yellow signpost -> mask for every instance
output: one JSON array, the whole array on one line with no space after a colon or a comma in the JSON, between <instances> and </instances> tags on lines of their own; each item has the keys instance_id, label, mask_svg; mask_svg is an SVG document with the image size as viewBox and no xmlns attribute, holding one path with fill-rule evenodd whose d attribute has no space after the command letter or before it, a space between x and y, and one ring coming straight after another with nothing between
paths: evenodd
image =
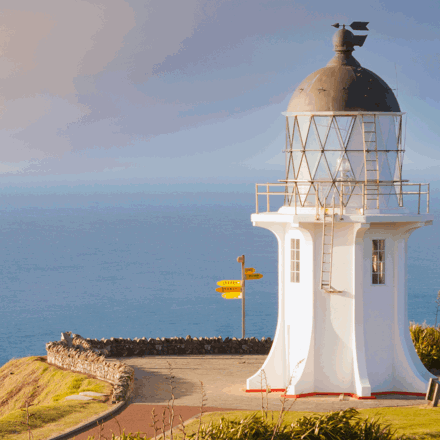
<instances>
[{"instance_id":1,"label":"yellow signpost","mask_svg":"<svg viewBox=\"0 0 440 440\"><path fill-rule=\"evenodd\" d=\"M228 299L242 299L242 294L237 292L231 292L227 293L223 293L222 296L223 298Z\"/></svg>"},{"instance_id":2,"label":"yellow signpost","mask_svg":"<svg viewBox=\"0 0 440 440\"><path fill-rule=\"evenodd\" d=\"M217 286L218 285L222 287L216 288L216 291L222 293L222 297L226 299L242 299L242 338L245 338L245 280L255 280L263 278L263 274L255 273L255 268L245 268L245 256L243 255L237 258L237 262L241 264L241 280L222 280L217 282Z\"/></svg>"},{"instance_id":3,"label":"yellow signpost","mask_svg":"<svg viewBox=\"0 0 440 440\"><path fill-rule=\"evenodd\" d=\"M218 282L217 281L217 285L222 286L231 286L229 287L236 286L241 286L241 281L239 280L222 280Z\"/></svg>"},{"instance_id":4,"label":"yellow signpost","mask_svg":"<svg viewBox=\"0 0 440 440\"><path fill-rule=\"evenodd\" d=\"M221 293L230 292L242 292L242 291L241 287L237 286L239 287L222 287L216 288L216 291Z\"/></svg>"}]
</instances>

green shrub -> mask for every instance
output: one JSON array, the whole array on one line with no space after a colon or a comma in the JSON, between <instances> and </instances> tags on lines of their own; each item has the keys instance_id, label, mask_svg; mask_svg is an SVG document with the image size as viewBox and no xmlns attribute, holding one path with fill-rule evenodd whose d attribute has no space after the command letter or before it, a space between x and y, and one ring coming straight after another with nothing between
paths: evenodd
<instances>
[{"instance_id":1,"label":"green shrub","mask_svg":"<svg viewBox=\"0 0 440 440\"><path fill-rule=\"evenodd\" d=\"M410 325L410 331L414 346L419 357L422 362L427 369L440 369L440 327L430 327L423 323L422 325L411 322Z\"/></svg>"},{"instance_id":2,"label":"green shrub","mask_svg":"<svg viewBox=\"0 0 440 440\"><path fill-rule=\"evenodd\" d=\"M338 412L334 412L319 416L302 417L289 426L281 425L274 436L275 424L266 420L255 414L241 421L221 419L220 423L215 425L211 423L207 426L202 426L199 434L195 433L187 435L187 439L214 440L269 440L273 439L282 440L300 439L305 440L388 440L395 438L394 433L389 426L382 426L378 421L361 419L357 410L351 408Z\"/></svg>"}]
</instances>

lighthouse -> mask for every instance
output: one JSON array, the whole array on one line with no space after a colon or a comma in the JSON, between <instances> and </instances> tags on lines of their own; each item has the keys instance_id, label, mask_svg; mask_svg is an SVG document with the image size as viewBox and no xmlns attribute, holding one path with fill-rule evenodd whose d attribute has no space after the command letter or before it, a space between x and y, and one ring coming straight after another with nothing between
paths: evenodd
<instances>
[{"instance_id":1,"label":"lighthouse","mask_svg":"<svg viewBox=\"0 0 440 440\"><path fill-rule=\"evenodd\" d=\"M272 391L283 391L289 397L347 393L360 399L374 399L377 395L390 393L416 395L425 395L429 379L435 377L421 364L410 337L407 307L407 261L412 258L408 253L407 242L412 232L421 227L432 224L433 216L429 214L429 184L411 183L402 178L404 147L404 117L393 91L380 77L360 64L353 56L353 51L364 44L366 38L338 25L333 40L335 54L326 66L314 72L304 79L293 93L285 113L286 129L286 169L284 178L276 183L256 184L256 211L251 217L254 226L265 228L275 234L278 244L278 320L272 348L261 369L248 379L246 388L249 393L270 387ZM350 25L353 31L368 30L365 22L355 22Z\"/></svg>"}]
</instances>

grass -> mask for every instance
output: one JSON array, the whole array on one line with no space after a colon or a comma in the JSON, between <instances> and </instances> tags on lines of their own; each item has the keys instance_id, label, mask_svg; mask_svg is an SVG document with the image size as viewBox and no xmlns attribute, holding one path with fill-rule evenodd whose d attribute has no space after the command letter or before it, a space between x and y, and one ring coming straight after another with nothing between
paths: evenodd
<instances>
[{"instance_id":1,"label":"grass","mask_svg":"<svg viewBox=\"0 0 440 440\"><path fill-rule=\"evenodd\" d=\"M108 405L99 401L75 402L69 402L65 401L50 405L36 406L29 407L30 419L30 426L34 440L41 440L46 439L53 435L58 434L84 422L89 419L104 412L109 409ZM28 428L25 422L26 415L24 411L18 410L10 413L0 419L0 438L3 440L23 440L28 439Z\"/></svg>"},{"instance_id":2,"label":"grass","mask_svg":"<svg viewBox=\"0 0 440 440\"><path fill-rule=\"evenodd\" d=\"M35 440L47 438L52 435L66 430L84 421L109 409L108 398L102 398L91 401L63 401L66 396L86 391L94 391L110 396L112 392L112 385L84 375L62 370L47 364L44 357L28 357L19 359L13 359L0 368L0 438L7 440L28 438L28 425L26 421L26 412L22 410L29 404L29 425Z\"/></svg>"},{"instance_id":3,"label":"grass","mask_svg":"<svg viewBox=\"0 0 440 440\"><path fill-rule=\"evenodd\" d=\"M422 407L398 407L366 409L359 409L359 415L364 418L380 420L381 424L386 425L390 424L393 430L396 429L396 436L405 436L409 439L440 439L440 408L429 408L421 406ZM236 421L243 420L255 413L255 411L235 411L231 412L219 412L207 414L202 417L202 423L206 425L210 423L219 424L222 417L230 421ZM325 413L317 413L301 411L284 412L282 426L288 426L304 416L309 417L314 415L319 416ZM185 426L186 434L196 433L199 425L199 420L195 420ZM279 416L279 411L268 411L268 420L276 422ZM174 439L179 440L184 436L179 432L174 434Z\"/></svg>"}]
</instances>

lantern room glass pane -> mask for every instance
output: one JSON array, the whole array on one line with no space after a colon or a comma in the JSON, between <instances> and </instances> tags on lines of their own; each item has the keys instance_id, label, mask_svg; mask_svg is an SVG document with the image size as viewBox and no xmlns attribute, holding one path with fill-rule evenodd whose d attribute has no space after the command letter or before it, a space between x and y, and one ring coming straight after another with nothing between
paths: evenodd
<instances>
[{"instance_id":1,"label":"lantern room glass pane","mask_svg":"<svg viewBox=\"0 0 440 440\"><path fill-rule=\"evenodd\" d=\"M347 144L347 150L363 150L363 137L362 128L360 120L360 119L359 115L356 119Z\"/></svg>"},{"instance_id":2,"label":"lantern room glass pane","mask_svg":"<svg viewBox=\"0 0 440 440\"><path fill-rule=\"evenodd\" d=\"M287 122L287 129L288 133L289 143L292 144L294 132L295 124L295 117L287 116L286 120Z\"/></svg>"},{"instance_id":3,"label":"lantern room glass pane","mask_svg":"<svg viewBox=\"0 0 440 440\"><path fill-rule=\"evenodd\" d=\"M347 157L348 159L354 174L355 180L363 180L364 178L364 153L360 151L352 151L354 152L347 151Z\"/></svg>"},{"instance_id":4,"label":"lantern room glass pane","mask_svg":"<svg viewBox=\"0 0 440 440\"><path fill-rule=\"evenodd\" d=\"M328 168L327 163L324 156L321 157L321 158L314 177L314 180L332 180L331 175Z\"/></svg>"},{"instance_id":5,"label":"lantern room glass pane","mask_svg":"<svg viewBox=\"0 0 440 440\"><path fill-rule=\"evenodd\" d=\"M307 151L306 154L307 160L312 177L314 175L318 165L318 162L322 155L323 154L318 151Z\"/></svg>"},{"instance_id":6,"label":"lantern room glass pane","mask_svg":"<svg viewBox=\"0 0 440 440\"><path fill-rule=\"evenodd\" d=\"M302 141L302 145L305 146L307 138L310 122L311 117L309 116L297 116L297 119L301 136Z\"/></svg>"},{"instance_id":7,"label":"lantern room glass pane","mask_svg":"<svg viewBox=\"0 0 440 440\"><path fill-rule=\"evenodd\" d=\"M353 171L351 167L351 165L346 155L344 155L339 159L338 163L336 176L338 180L348 181L352 181L355 180Z\"/></svg>"},{"instance_id":8,"label":"lantern room glass pane","mask_svg":"<svg viewBox=\"0 0 440 440\"><path fill-rule=\"evenodd\" d=\"M392 173L388 162L387 153L383 152L377 152L379 164L380 176L380 180L383 181L389 181L393 180L393 173Z\"/></svg>"},{"instance_id":9,"label":"lantern room glass pane","mask_svg":"<svg viewBox=\"0 0 440 440\"><path fill-rule=\"evenodd\" d=\"M334 121L332 121L327 138L325 146L325 150L339 150L343 149L342 141L340 137L339 132Z\"/></svg>"},{"instance_id":10,"label":"lantern room glass pane","mask_svg":"<svg viewBox=\"0 0 440 440\"><path fill-rule=\"evenodd\" d=\"M310 184L302 183L298 183L297 188L298 186L298 193L301 205L304 206L306 199L307 196L311 185Z\"/></svg>"},{"instance_id":11,"label":"lantern room glass pane","mask_svg":"<svg viewBox=\"0 0 440 440\"><path fill-rule=\"evenodd\" d=\"M401 127L401 123L402 117L400 116L394 116L395 131L396 135L396 139L398 140L400 139Z\"/></svg>"},{"instance_id":12,"label":"lantern room glass pane","mask_svg":"<svg viewBox=\"0 0 440 440\"><path fill-rule=\"evenodd\" d=\"M338 185L332 185L329 192L328 193L326 199L326 204L327 206L331 206L334 201L335 206L339 206L340 204L340 198Z\"/></svg>"},{"instance_id":13,"label":"lantern room glass pane","mask_svg":"<svg viewBox=\"0 0 440 440\"><path fill-rule=\"evenodd\" d=\"M320 183L315 183L315 184L317 188L318 196L321 204L323 204L325 199L326 199L332 186L332 183L328 182L318 182Z\"/></svg>"},{"instance_id":14,"label":"lantern room glass pane","mask_svg":"<svg viewBox=\"0 0 440 440\"><path fill-rule=\"evenodd\" d=\"M397 157L395 167L394 180L396 181L400 181L401 179L400 159L401 161L400 157L403 156L400 154L397 154Z\"/></svg>"},{"instance_id":15,"label":"lantern room glass pane","mask_svg":"<svg viewBox=\"0 0 440 440\"><path fill-rule=\"evenodd\" d=\"M338 127L344 146L347 144L347 141L351 132L355 119L355 117L351 116L338 116L336 117L335 118L337 127Z\"/></svg>"},{"instance_id":16,"label":"lantern room glass pane","mask_svg":"<svg viewBox=\"0 0 440 440\"><path fill-rule=\"evenodd\" d=\"M293 140L292 142L291 149L296 150L302 150L303 148L300 135L299 129L297 121L295 121L293 135Z\"/></svg>"},{"instance_id":17,"label":"lantern room glass pane","mask_svg":"<svg viewBox=\"0 0 440 440\"><path fill-rule=\"evenodd\" d=\"M386 152L387 156L388 162L392 178L394 179L396 167L397 159L397 151L392 151L387 153Z\"/></svg>"},{"instance_id":18,"label":"lantern room glass pane","mask_svg":"<svg viewBox=\"0 0 440 440\"><path fill-rule=\"evenodd\" d=\"M338 174L340 162L343 155L342 149L341 151L325 151L324 155L325 155L328 164L332 175L335 179L337 175Z\"/></svg>"},{"instance_id":19,"label":"lantern room glass pane","mask_svg":"<svg viewBox=\"0 0 440 440\"><path fill-rule=\"evenodd\" d=\"M330 124L331 120L331 116L315 116L314 118L318 133L320 140L322 145L325 145L325 143Z\"/></svg>"},{"instance_id":20,"label":"lantern room glass pane","mask_svg":"<svg viewBox=\"0 0 440 440\"><path fill-rule=\"evenodd\" d=\"M299 151L293 151L291 153L290 152L293 163L294 177L292 178L297 178L298 172L300 165L301 159L303 155L303 152Z\"/></svg>"},{"instance_id":21,"label":"lantern room glass pane","mask_svg":"<svg viewBox=\"0 0 440 440\"><path fill-rule=\"evenodd\" d=\"M306 159L305 154L303 154L297 177L298 180L304 181L309 181L311 178L308 165Z\"/></svg>"},{"instance_id":22,"label":"lantern room glass pane","mask_svg":"<svg viewBox=\"0 0 440 440\"><path fill-rule=\"evenodd\" d=\"M395 121L393 116L384 116L382 115L378 117L380 134L382 138L382 142L378 148L388 150L397 150L398 146L397 145L397 141L395 127Z\"/></svg>"},{"instance_id":23,"label":"lantern room glass pane","mask_svg":"<svg viewBox=\"0 0 440 440\"><path fill-rule=\"evenodd\" d=\"M310 125L309 131L305 148L311 150L316 150L320 151L322 149L318 136L314 122L312 121Z\"/></svg>"}]
</instances>

